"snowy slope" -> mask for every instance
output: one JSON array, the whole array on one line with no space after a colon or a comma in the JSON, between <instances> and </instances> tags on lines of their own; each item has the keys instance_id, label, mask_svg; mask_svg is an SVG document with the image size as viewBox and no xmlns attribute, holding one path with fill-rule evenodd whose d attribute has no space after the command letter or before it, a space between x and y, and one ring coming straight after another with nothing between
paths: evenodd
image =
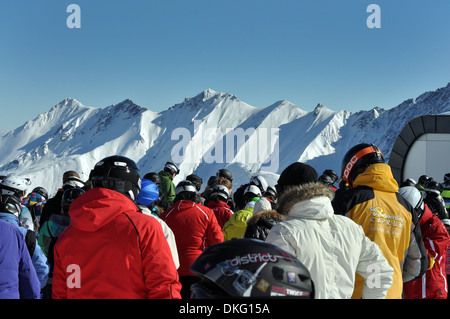
<instances>
[{"instance_id":1,"label":"snowy slope","mask_svg":"<svg viewBox=\"0 0 450 319\"><path fill-rule=\"evenodd\" d=\"M220 168L227 167L235 177L234 186L244 183L254 174L260 171L273 186L282 170L294 161L301 161L314 166L319 174L330 167L339 173L341 160L345 153L351 146L363 142L379 145L387 160L393 144L399 132L408 121L420 115L450 112L450 84L444 88L422 94L416 100L410 99L389 110L375 109L353 113L344 110L334 111L320 104L311 112L307 112L287 101L279 101L263 108L256 108L240 100L232 94L216 92L210 89L158 113L139 106L129 100L102 108L85 106L74 99L68 98L55 105L48 111L14 130L0 135L0 146L3 151L0 155L0 175L19 174L31 178L34 186L44 186L51 194L60 186L63 172L67 170L77 170L86 180L93 165L103 157L118 154L129 157L137 162L143 174L161 169L166 161L172 160L180 164L181 172L175 182L194 172L203 178L204 182Z\"/></svg>"}]
</instances>

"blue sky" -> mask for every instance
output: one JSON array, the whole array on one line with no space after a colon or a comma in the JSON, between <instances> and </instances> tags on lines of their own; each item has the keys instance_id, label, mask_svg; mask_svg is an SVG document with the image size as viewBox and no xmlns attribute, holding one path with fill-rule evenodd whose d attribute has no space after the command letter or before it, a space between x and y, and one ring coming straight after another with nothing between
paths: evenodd
<instances>
[{"instance_id":1,"label":"blue sky","mask_svg":"<svg viewBox=\"0 0 450 319\"><path fill-rule=\"evenodd\" d=\"M140 105L155 111L161 111L208 88L237 95L243 101L257 107L267 106L284 98L304 110L311 111L319 102L334 110L358 111L378 106L388 109L422 93L446 86L450 79L450 0L410 0L341 0L139 0L122 1L108 0L13 0L2 6L0 13L0 106L3 121L0 130L13 129L47 111L55 104L67 97L75 98L86 106L105 107L128 98ZM367 6L374 3L381 7L381 29L371 29L366 26ZM73 2L81 7L81 29L67 28L67 8Z\"/></svg>"}]
</instances>

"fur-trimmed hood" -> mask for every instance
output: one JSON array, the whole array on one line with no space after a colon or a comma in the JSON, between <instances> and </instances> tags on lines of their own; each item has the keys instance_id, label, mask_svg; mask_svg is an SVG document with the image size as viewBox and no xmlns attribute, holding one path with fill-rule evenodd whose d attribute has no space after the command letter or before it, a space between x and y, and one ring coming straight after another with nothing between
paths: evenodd
<instances>
[{"instance_id":1,"label":"fur-trimmed hood","mask_svg":"<svg viewBox=\"0 0 450 319\"><path fill-rule=\"evenodd\" d=\"M278 202L277 211L281 214L290 217L297 217L311 219L322 219L327 218L334 213L331 203L331 201L334 197L334 192L329 187L318 182L313 183L309 183L299 186L289 188L283 193Z\"/></svg>"},{"instance_id":2,"label":"fur-trimmed hood","mask_svg":"<svg viewBox=\"0 0 450 319\"><path fill-rule=\"evenodd\" d=\"M277 212L276 210L265 210L255 214L247 221L247 225L253 224L257 224L259 222L257 221L270 219L277 220L283 220L285 217Z\"/></svg>"}]
</instances>

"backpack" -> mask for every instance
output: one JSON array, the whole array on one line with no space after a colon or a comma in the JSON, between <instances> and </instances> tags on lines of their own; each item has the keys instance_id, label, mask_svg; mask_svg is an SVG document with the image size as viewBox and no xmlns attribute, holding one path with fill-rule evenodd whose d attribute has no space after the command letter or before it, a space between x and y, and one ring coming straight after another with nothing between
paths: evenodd
<instances>
[{"instance_id":1,"label":"backpack","mask_svg":"<svg viewBox=\"0 0 450 319\"><path fill-rule=\"evenodd\" d=\"M31 258L32 258L36 247L36 236L35 232L31 230L27 230L27 232L25 236L25 241Z\"/></svg>"}]
</instances>

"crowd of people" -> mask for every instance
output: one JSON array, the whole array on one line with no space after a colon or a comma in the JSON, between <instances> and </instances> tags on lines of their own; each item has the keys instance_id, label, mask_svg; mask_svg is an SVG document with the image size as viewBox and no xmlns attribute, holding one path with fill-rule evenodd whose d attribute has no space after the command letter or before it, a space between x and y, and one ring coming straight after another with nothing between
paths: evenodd
<instances>
[{"instance_id":1,"label":"crowd of people","mask_svg":"<svg viewBox=\"0 0 450 319\"><path fill-rule=\"evenodd\" d=\"M284 297L326 299L448 299L447 279L450 274L450 173L446 174L442 184L423 174L417 181L410 177L398 185L380 150L374 144L358 144L349 150L342 160L340 176L329 168L319 176L312 166L296 161L283 170L275 185L269 185L263 176L255 175L245 185L233 185L233 174L225 168L219 170L204 183L201 176L190 174L175 186L174 179L181 172L176 163L168 161L160 171L142 173L136 163L129 158L117 155L104 158L92 168L88 180L83 181L75 170L63 173L61 187L52 198L43 187L35 187L30 191L31 181L25 177L12 175L0 177L0 298L17 299L171 299L246 297Z\"/></svg>"}]
</instances>

